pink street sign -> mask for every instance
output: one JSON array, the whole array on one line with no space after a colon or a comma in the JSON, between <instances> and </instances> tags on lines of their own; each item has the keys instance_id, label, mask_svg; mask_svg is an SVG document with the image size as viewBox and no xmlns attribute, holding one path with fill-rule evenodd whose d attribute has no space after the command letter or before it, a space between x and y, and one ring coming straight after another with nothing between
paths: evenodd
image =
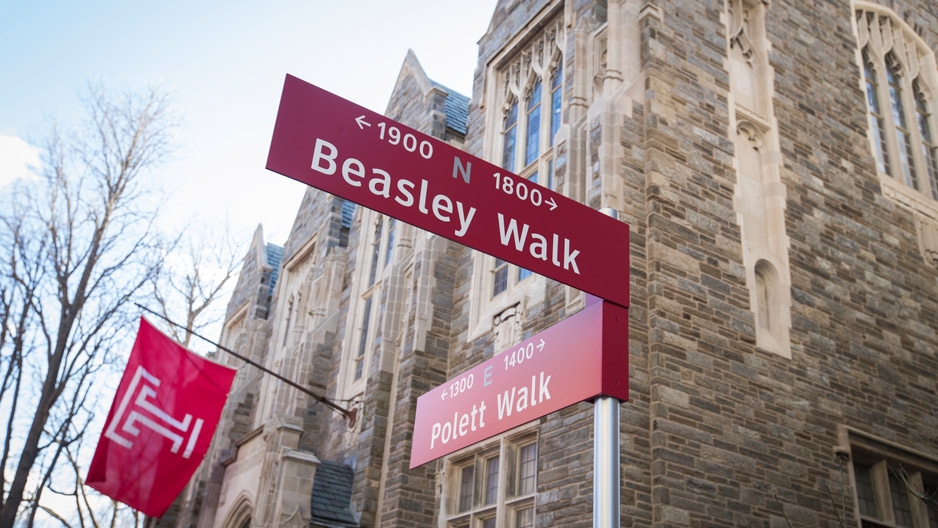
<instances>
[{"instance_id":1,"label":"pink street sign","mask_svg":"<svg viewBox=\"0 0 938 528\"><path fill-rule=\"evenodd\" d=\"M629 306L629 229L628 225L453 147L289 75L285 81L267 162L268 169L530 270L623 306Z\"/></svg>"},{"instance_id":2,"label":"pink street sign","mask_svg":"<svg viewBox=\"0 0 938 528\"><path fill-rule=\"evenodd\" d=\"M602 395L628 400L628 310L608 302L598 302L424 394L418 398L410 464L413 468L573 404Z\"/></svg>"}]
</instances>

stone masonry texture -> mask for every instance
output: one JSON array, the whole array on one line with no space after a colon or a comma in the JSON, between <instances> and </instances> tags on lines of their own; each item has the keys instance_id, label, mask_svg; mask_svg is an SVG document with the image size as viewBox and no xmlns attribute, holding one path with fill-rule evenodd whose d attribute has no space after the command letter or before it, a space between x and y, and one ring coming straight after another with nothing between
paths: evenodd
<instances>
[{"instance_id":1,"label":"stone masonry texture","mask_svg":"<svg viewBox=\"0 0 938 528\"><path fill-rule=\"evenodd\" d=\"M630 280L629 338L630 400L621 404L620 525L630 527L743 527L823 526L860 526L853 487L835 454L847 429L919 452L924 441L938 443L938 268L924 256L916 229L916 212L884 195L871 144L851 1L761 0L774 120L766 125L777 134L790 285L790 358L759 347L744 257L744 241L734 202L738 176L724 0L500 0L481 40L469 105L466 136L446 125L447 89L431 82L413 54L408 54L387 108L387 116L481 157L494 156L501 144L498 67L557 16L562 20L563 124L553 151L554 180L559 191L594 208L614 207L631 229L631 268L612 280ZM358 344L354 298L361 296L371 230L357 207L346 245L340 242L342 200L310 189L283 250L284 264L316 238L312 269L328 270L327 259L340 259L334 287L326 294L333 309L319 327L303 326L292 352L307 361L301 383L359 413L355 426L313 399L287 393L266 415L258 372L244 370L227 408L215 447L195 479L180 517L195 526L226 526L236 518L226 497L244 497L254 526L277 526L280 519L259 518L278 494L273 476L252 488L222 470L247 464L238 452L242 437L263 439L264 455L250 459L269 466L288 448L352 468L351 510L362 527L445 527L453 492L447 458L410 470L409 459L418 396L498 353L493 330L477 331L492 291L474 283L487 275L470 249L407 226L398 226L393 267L381 284L375 346L370 348L363 391L347 402L342 367ZM543 417L535 425L538 453L534 526L592 526L593 406L583 402ZM262 295L271 274L258 265L263 239L250 250L227 315L229 324L247 305L249 324L237 341L261 361L276 356L281 339L273 339L284 317L286 281L297 280L282 270L270 300ZM528 287L517 306L522 339L541 331L582 309L583 296L558 282L542 279ZM938 4L930 0L880 0L880 4L908 24L934 55L938 50ZM295 424L300 438L294 445L276 444L272 430L281 423ZM515 519L505 512L500 526L514 526Z\"/></svg>"}]
</instances>

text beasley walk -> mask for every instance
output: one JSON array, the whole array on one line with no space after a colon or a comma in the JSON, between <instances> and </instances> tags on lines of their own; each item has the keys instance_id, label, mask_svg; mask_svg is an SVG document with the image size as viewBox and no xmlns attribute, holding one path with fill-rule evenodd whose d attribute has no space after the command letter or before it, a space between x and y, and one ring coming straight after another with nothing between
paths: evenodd
<instances>
[{"instance_id":1,"label":"text beasley walk","mask_svg":"<svg viewBox=\"0 0 938 528\"><path fill-rule=\"evenodd\" d=\"M367 176L367 188L374 195L388 199L392 199L402 206L410 208L416 205L419 212L426 215L431 214L443 223L458 222L458 228L454 230L455 237L463 237L468 230L476 211L474 207L465 208L463 203L444 194L437 194L431 197L429 190L429 182L425 179L420 180L419 194L415 197L416 182L405 178L398 178L395 182L389 173L379 168L371 168L371 175L366 174L366 168L360 160L353 158L348 158L341 162L341 175L345 182L352 187L361 187L365 185ZM338 168L338 149L332 144L322 139L317 139L311 164L311 168L325 175L334 175Z\"/></svg>"}]
</instances>

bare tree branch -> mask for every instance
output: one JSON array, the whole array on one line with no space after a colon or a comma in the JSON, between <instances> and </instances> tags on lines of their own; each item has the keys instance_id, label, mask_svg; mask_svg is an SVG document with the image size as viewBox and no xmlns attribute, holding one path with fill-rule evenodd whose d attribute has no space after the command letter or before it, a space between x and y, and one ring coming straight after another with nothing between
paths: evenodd
<instances>
[{"instance_id":1,"label":"bare tree branch","mask_svg":"<svg viewBox=\"0 0 938 528\"><path fill-rule=\"evenodd\" d=\"M890 468L890 472L896 477L905 489L915 497L924 503L931 510L938 512L938 492L928 493L913 482L912 478L908 473L900 464Z\"/></svg>"},{"instance_id":2,"label":"bare tree branch","mask_svg":"<svg viewBox=\"0 0 938 528\"><path fill-rule=\"evenodd\" d=\"M188 348L193 334L220 320L222 313L212 314L210 308L223 298L240 268L240 249L233 241L227 226L221 236L217 231L203 230L186 230L186 235L175 241L167 263L151 283L153 296L158 307L157 311L167 320L178 321L184 326L184 333L176 326L166 326L166 331L177 341Z\"/></svg>"},{"instance_id":3,"label":"bare tree branch","mask_svg":"<svg viewBox=\"0 0 938 528\"><path fill-rule=\"evenodd\" d=\"M70 137L53 127L44 145L39 182L22 183L7 200L14 206L0 209L0 223L8 234L0 245L0 297L4 312L0 334L0 400L15 403L4 421L7 427L0 464L3 479L0 527L11 526L24 504L26 483L32 474L40 481L28 506L30 523L38 511L48 512L39 503L43 490L52 486L62 454L79 442L92 413L86 406L91 377L113 362L113 357L126 338L124 329L132 325L129 304L144 295L143 288L158 274L163 258L163 245L153 228L157 209L151 201L152 188L145 177L170 154L173 123L166 95L160 89L114 94L92 84L83 100L89 117L85 129ZM29 408L25 408L21 391L30 386Z\"/></svg>"},{"instance_id":4,"label":"bare tree branch","mask_svg":"<svg viewBox=\"0 0 938 528\"><path fill-rule=\"evenodd\" d=\"M40 505L37 507L44 512L60 522L64 527L71 528L71 525L62 517L53 510L44 506Z\"/></svg>"}]
</instances>

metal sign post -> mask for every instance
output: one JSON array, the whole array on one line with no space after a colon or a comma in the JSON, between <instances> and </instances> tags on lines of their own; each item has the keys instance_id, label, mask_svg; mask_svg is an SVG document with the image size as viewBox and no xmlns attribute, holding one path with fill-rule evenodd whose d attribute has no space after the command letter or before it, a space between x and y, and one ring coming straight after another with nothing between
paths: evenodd
<instances>
[{"instance_id":1,"label":"metal sign post","mask_svg":"<svg viewBox=\"0 0 938 528\"><path fill-rule=\"evenodd\" d=\"M619 470L620 460L619 417L620 403L617 398L605 396L596 399L594 406L594 485L593 524L594 528L607 528L619 526L620 511Z\"/></svg>"},{"instance_id":2,"label":"metal sign post","mask_svg":"<svg viewBox=\"0 0 938 528\"><path fill-rule=\"evenodd\" d=\"M620 402L616 397L602 396L595 400L594 407L594 475L593 522L594 528L608 528L620 526L620 492L619 488L620 474ZM617 210L607 208L601 212L618 220L619 214Z\"/></svg>"}]
</instances>

